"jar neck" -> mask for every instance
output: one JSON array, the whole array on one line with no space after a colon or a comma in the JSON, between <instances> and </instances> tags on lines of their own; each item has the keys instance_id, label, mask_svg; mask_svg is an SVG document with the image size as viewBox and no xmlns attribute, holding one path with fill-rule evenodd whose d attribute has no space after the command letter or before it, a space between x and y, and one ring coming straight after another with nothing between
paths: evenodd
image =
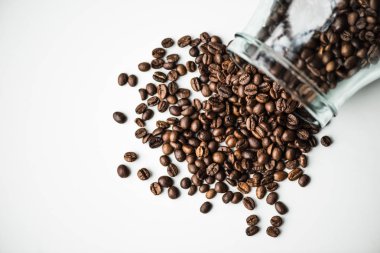
<instances>
[{"instance_id":1,"label":"jar neck","mask_svg":"<svg viewBox=\"0 0 380 253\"><path fill-rule=\"evenodd\" d=\"M231 54L233 59L239 57L258 68L271 78L282 86L286 91L290 93L292 97L301 103L314 119L309 121L322 127L326 126L329 122L337 113L337 109L335 105L331 103L319 89L317 85L293 64L283 56L278 54L274 50L258 40L244 33L237 33L234 40L228 45L227 50Z\"/></svg>"}]
</instances>

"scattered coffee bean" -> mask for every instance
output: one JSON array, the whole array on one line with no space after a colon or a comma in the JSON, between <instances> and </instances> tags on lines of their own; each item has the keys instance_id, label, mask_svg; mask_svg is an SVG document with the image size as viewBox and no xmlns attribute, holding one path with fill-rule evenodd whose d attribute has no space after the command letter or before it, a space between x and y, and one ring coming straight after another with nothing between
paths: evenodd
<instances>
[{"instance_id":1,"label":"scattered coffee bean","mask_svg":"<svg viewBox=\"0 0 380 253\"><path fill-rule=\"evenodd\" d=\"M207 201L208 202L205 202L202 204L200 208L200 212L205 214L209 212L212 208L212 204L211 203Z\"/></svg>"},{"instance_id":2,"label":"scattered coffee bean","mask_svg":"<svg viewBox=\"0 0 380 253\"><path fill-rule=\"evenodd\" d=\"M178 188L174 186L171 186L170 188L169 186L168 193L169 198L173 199L177 199L179 197L180 193Z\"/></svg>"},{"instance_id":3,"label":"scattered coffee bean","mask_svg":"<svg viewBox=\"0 0 380 253\"><path fill-rule=\"evenodd\" d=\"M270 220L271 225L274 227L280 227L282 225L283 221L281 217L279 216L273 216Z\"/></svg>"},{"instance_id":4,"label":"scattered coffee bean","mask_svg":"<svg viewBox=\"0 0 380 253\"><path fill-rule=\"evenodd\" d=\"M252 226L247 227L246 231L246 235L248 236L252 236L256 234L259 230L260 229L256 226L252 225Z\"/></svg>"},{"instance_id":5,"label":"scattered coffee bean","mask_svg":"<svg viewBox=\"0 0 380 253\"><path fill-rule=\"evenodd\" d=\"M146 180L150 178L150 172L145 168L141 168L143 169L138 170L137 175L140 180Z\"/></svg>"},{"instance_id":6,"label":"scattered coffee bean","mask_svg":"<svg viewBox=\"0 0 380 253\"><path fill-rule=\"evenodd\" d=\"M332 143L332 141L330 137L328 136L323 136L321 139L321 144L326 147L330 146Z\"/></svg>"},{"instance_id":7,"label":"scattered coffee bean","mask_svg":"<svg viewBox=\"0 0 380 253\"><path fill-rule=\"evenodd\" d=\"M143 72L149 71L151 66L150 65L148 62L143 62L138 65L138 69Z\"/></svg>"},{"instance_id":8,"label":"scattered coffee bean","mask_svg":"<svg viewBox=\"0 0 380 253\"><path fill-rule=\"evenodd\" d=\"M255 204L254 200L250 197L245 197L243 200L243 205L249 210L253 210L255 208Z\"/></svg>"},{"instance_id":9,"label":"scattered coffee bean","mask_svg":"<svg viewBox=\"0 0 380 253\"><path fill-rule=\"evenodd\" d=\"M191 180L187 177L186 177L182 179L180 183L181 188L185 189L189 189L191 186Z\"/></svg>"},{"instance_id":10,"label":"scattered coffee bean","mask_svg":"<svg viewBox=\"0 0 380 253\"><path fill-rule=\"evenodd\" d=\"M116 122L120 124L124 124L127 120L127 118L125 114L121 112L114 112L113 114L113 118Z\"/></svg>"},{"instance_id":11,"label":"scattered coffee bean","mask_svg":"<svg viewBox=\"0 0 380 253\"><path fill-rule=\"evenodd\" d=\"M155 48L152 52L152 56L155 58L161 58L165 56L166 52L167 51L163 48Z\"/></svg>"},{"instance_id":12,"label":"scattered coffee bean","mask_svg":"<svg viewBox=\"0 0 380 253\"><path fill-rule=\"evenodd\" d=\"M125 86L123 85L127 84L128 80L128 75L125 73L121 73L118 77L118 84L121 86Z\"/></svg>"},{"instance_id":13,"label":"scattered coffee bean","mask_svg":"<svg viewBox=\"0 0 380 253\"><path fill-rule=\"evenodd\" d=\"M173 177L177 176L179 172L178 167L174 164L170 163L167 168L167 172L169 176Z\"/></svg>"},{"instance_id":14,"label":"scattered coffee bean","mask_svg":"<svg viewBox=\"0 0 380 253\"><path fill-rule=\"evenodd\" d=\"M258 216L256 215L251 215L246 218L246 222L248 226L254 226L258 224L259 220Z\"/></svg>"},{"instance_id":15,"label":"scattered coffee bean","mask_svg":"<svg viewBox=\"0 0 380 253\"><path fill-rule=\"evenodd\" d=\"M174 185L172 184L174 183L172 179L173 178L171 178L168 176L162 176L158 178L158 183L163 187L168 188Z\"/></svg>"},{"instance_id":16,"label":"scattered coffee bean","mask_svg":"<svg viewBox=\"0 0 380 253\"><path fill-rule=\"evenodd\" d=\"M124 155L124 157L125 161L129 162L133 162L137 160L138 157L136 153L134 152L126 152Z\"/></svg>"},{"instance_id":17,"label":"scattered coffee bean","mask_svg":"<svg viewBox=\"0 0 380 253\"><path fill-rule=\"evenodd\" d=\"M129 75L128 79L128 83L131 87L135 87L137 85L138 81L137 77L134 75Z\"/></svg>"},{"instance_id":18,"label":"scattered coffee bean","mask_svg":"<svg viewBox=\"0 0 380 253\"><path fill-rule=\"evenodd\" d=\"M191 196L193 196L197 191L197 186L193 185L191 185L188 191L188 195Z\"/></svg>"},{"instance_id":19,"label":"scattered coffee bean","mask_svg":"<svg viewBox=\"0 0 380 253\"><path fill-rule=\"evenodd\" d=\"M187 35L182 37L178 40L178 46L183 48L184 47L188 46L191 42L191 36Z\"/></svg>"},{"instance_id":20,"label":"scattered coffee bean","mask_svg":"<svg viewBox=\"0 0 380 253\"><path fill-rule=\"evenodd\" d=\"M310 177L308 175L304 174L298 179L299 186L300 185L302 187L303 187L307 186L310 182Z\"/></svg>"},{"instance_id":21,"label":"scattered coffee bean","mask_svg":"<svg viewBox=\"0 0 380 253\"><path fill-rule=\"evenodd\" d=\"M227 192L223 194L222 199L222 201L226 204L230 202L231 202L231 199L232 201L234 195L233 192L229 191L227 191Z\"/></svg>"},{"instance_id":22,"label":"scattered coffee bean","mask_svg":"<svg viewBox=\"0 0 380 253\"><path fill-rule=\"evenodd\" d=\"M277 237L280 233L280 232L279 228L273 226L269 226L266 231L267 235L271 236L272 237Z\"/></svg>"},{"instance_id":23,"label":"scattered coffee bean","mask_svg":"<svg viewBox=\"0 0 380 253\"><path fill-rule=\"evenodd\" d=\"M173 46L175 42L174 41L172 38L166 38L162 40L161 44L163 48L169 48Z\"/></svg>"},{"instance_id":24,"label":"scattered coffee bean","mask_svg":"<svg viewBox=\"0 0 380 253\"><path fill-rule=\"evenodd\" d=\"M150 187L151 192L155 195L160 195L162 192L162 188L160 184L156 182L155 182L151 184Z\"/></svg>"},{"instance_id":25,"label":"scattered coffee bean","mask_svg":"<svg viewBox=\"0 0 380 253\"><path fill-rule=\"evenodd\" d=\"M277 201L275 204L275 208L278 213L284 215L282 214L286 214L288 211L288 209L284 203L280 201Z\"/></svg>"},{"instance_id":26,"label":"scattered coffee bean","mask_svg":"<svg viewBox=\"0 0 380 253\"><path fill-rule=\"evenodd\" d=\"M278 200L279 197L277 193L276 192L272 192L270 193L269 193L266 199L266 202L270 205L271 205L275 204Z\"/></svg>"},{"instance_id":27,"label":"scattered coffee bean","mask_svg":"<svg viewBox=\"0 0 380 253\"><path fill-rule=\"evenodd\" d=\"M117 167L117 171L118 175L122 178L125 178L129 176L130 172L128 168L126 168L128 167L124 165L120 165Z\"/></svg>"}]
</instances>

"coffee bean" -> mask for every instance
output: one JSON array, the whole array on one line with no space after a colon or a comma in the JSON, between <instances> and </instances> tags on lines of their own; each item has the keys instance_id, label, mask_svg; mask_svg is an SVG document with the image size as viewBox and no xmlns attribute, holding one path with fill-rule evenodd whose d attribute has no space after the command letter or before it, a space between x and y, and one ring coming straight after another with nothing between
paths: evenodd
<instances>
[{"instance_id":1,"label":"coffee bean","mask_svg":"<svg viewBox=\"0 0 380 253\"><path fill-rule=\"evenodd\" d=\"M279 201L278 200L275 204L275 208L278 213L284 215L282 214L286 214L288 211L288 209L283 202Z\"/></svg>"},{"instance_id":2,"label":"coffee bean","mask_svg":"<svg viewBox=\"0 0 380 253\"><path fill-rule=\"evenodd\" d=\"M139 139L140 139L147 135L148 133L146 129L144 128L140 128L136 130L135 133L135 137Z\"/></svg>"},{"instance_id":3,"label":"coffee bean","mask_svg":"<svg viewBox=\"0 0 380 253\"><path fill-rule=\"evenodd\" d=\"M125 86L123 85L127 84L128 80L128 75L125 73L121 73L118 77L118 84L121 86Z\"/></svg>"},{"instance_id":4,"label":"coffee bean","mask_svg":"<svg viewBox=\"0 0 380 253\"><path fill-rule=\"evenodd\" d=\"M290 181L294 181L298 179L302 176L303 172L303 170L299 168L294 168L296 169L291 170L288 175L288 178Z\"/></svg>"},{"instance_id":5,"label":"coffee bean","mask_svg":"<svg viewBox=\"0 0 380 253\"><path fill-rule=\"evenodd\" d=\"M203 203L200 208L200 212L205 214L209 212L212 208L212 204L209 202L207 201Z\"/></svg>"},{"instance_id":6,"label":"coffee bean","mask_svg":"<svg viewBox=\"0 0 380 253\"><path fill-rule=\"evenodd\" d=\"M248 226L254 226L258 224L259 220L258 216L256 215L251 215L246 218L246 222Z\"/></svg>"},{"instance_id":7,"label":"coffee bean","mask_svg":"<svg viewBox=\"0 0 380 253\"><path fill-rule=\"evenodd\" d=\"M145 121L150 120L154 115L154 111L150 109L147 109L142 115L142 119Z\"/></svg>"},{"instance_id":8,"label":"coffee bean","mask_svg":"<svg viewBox=\"0 0 380 253\"><path fill-rule=\"evenodd\" d=\"M114 112L113 114L113 118L116 122L120 124L124 124L127 120L127 118L125 114L121 112Z\"/></svg>"},{"instance_id":9,"label":"coffee bean","mask_svg":"<svg viewBox=\"0 0 380 253\"><path fill-rule=\"evenodd\" d=\"M167 81L167 75L164 73L159 71L155 71L157 72L154 72L153 76L152 76L155 81L163 83Z\"/></svg>"},{"instance_id":10,"label":"coffee bean","mask_svg":"<svg viewBox=\"0 0 380 253\"><path fill-rule=\"evenodd\" d=\"M128 166L123 165L119 165L117 168L117 173L121 178L125 178L129 176L130 172L128 168L126 167Z\"/></svg>"},{"instance_id":11,"label":"coffee bean","mask_svg":"<svg viewBox=\"0 0 380 253\"><path fill-rule=\"evenodd\" d=\"M160 147L163 143L163 141L161 137L152 137L151 139L150 137L149 143L149 147L153 149L156 148Z\"/></svg>"},{"instance_id":12,"label":"coffee bean","mask_svg":"<svg viewBox=\"0 0 380 253\"><path fill-rule=\"evenodd\" d=\"M141 100L146 100L147 98L147 94L148 96L146 89L141 89L143 88L139 89L139 92Z\"/></svg>"},{"instance_id":13,"label":"coffee bean","mask_svg":"<svg viewBox=\"0 0 380 253\"><path fill-rule=\"evenodd\" d=\"M270 193L269 193L266 199L266 202L270 205L271 205L275 204L278 200L279 197L277 193L276 192L272 192Z\"/></svg>"},{"instance_id":14,"label":"coffee bean","mask_svg":"<svg viewBox=\"0 0 380 253\"><path fill-rule=\"evenodd\" d=\"M136 125L140 127L144 127L145 125L145 121L144 121L140 118L136 118L135 121Z\"/></svg>"},{"instance_id":15,"label":"coffee bean","mask_svg":"<svg viewBox=\"0 0 380 253\"><path fill-rule=\"evenodd\" d=\"M138 170L137 175L140 180L146 180L150 178L150 172L145 168L141 168L143 169Z\"/></svg>"},{"instance_id":16,"label":"coffee bean","mask_svg":"<svg viewBox=\"0 0 380 253\"><path fill-rule=\"evenodd\" d=\"M157 96L154 96L150 97L147 101L148 106L150 106L150 107L158 105L158 104L160 101L160 100Z\"/></svg>"},{"instance_id":17,"label":"coffee bean","mask_svg":"<svg viewBox=\"0 0 380 253\"><path fill-rule=\"evenodd\" d=\"M178 64L176 68L176 70L180 76L184 76L187 72L187 70L185 66L185 65L182 64Z\"/></svg>"},{"instance_id":18,"label":"coffee bean","mask_svg":"<svg viewBox=\"0 0 380 253\"><path fill-rule=\"evenodd\" d=\"M166 166L168 166L171 162L170 157L166 155L162 155L159 160L161 164L161 165Z\"/></svg>"},{"instance_id":19,"label":"coffee bean","mask_svg":"<svg viewBox=\"0 0 380 253\"><path fill-rule=\"evenodd\" d=\"M138 65L138 69L143 72L149 71L150 69L150 64L147 62L143 62Z\"/></svg>"},{"instance_id":20,"label":"coffee bean","mask_svg":"<svg viewBox=\"0 0 380 253\"><path fill-rule=\"evenodd\" d=\"M209 189L206 193L206 195L205 195L207 199L211 199L215 197L217 193L215 189Z\"/></svg>"},{"instance_id":21,"label":"coffee bean","mask_svg":"<svg viewBox=\"0 0 380 253\"><path fill-rule=\"evenodd\" d=\"M174 182L173 182L172 178L171 178L168 176L162 176L158 178L158 182L162 187L167 188L171 187L172 186Z\"/></svg>"},{"instance_id":22,"label":"coffee bean","mask_svg":"<svg viewBox=\"0 0 380 253\"><path fill-rule=\"evenodd\" d=\"M188 195L193 196L197 191L197 186L193 185L191 185L188 191Z\"/></svg>"},{"instance_id":23,"label":"coffee bean","mask_svg":"<svg viewBox=\"0 0 380 253\"><path fill-rule=\"evenodd\" d=\"M152 52L152 56L155 58L163 58L165 56L166 52L167 51L163 48L155 48Z\"/></svg>"},{"instance_id":24,"label":"coffee bean","mask_svg":"<svg viewBox=\"0 0 380 253\"><path fill-rule=\"evenodd\" d=\"M151 184L150 187L151 192L155 195L160 195L162 192L162 188L160 184L156 182L155 182Z\"/></svg>"},{"instance_id":25,"label":"coffee bean","mask_svg":"<svg viewBox=\"0 0 380 253\"><path fill-rule=\"evenodd\" d=\"M272 226L269 226L266 231L267 235L268 235L272 237L276 237L280 234L280 230L276 227Z\"/></svg>"},{"instance_id":26,"label":"coffee bean","mask_svg":"<svg viewBox=\"0 0 380 253\"><path fill-rule=\"evenodd\" d=\"M177 187L173 186L171 186L170 188L169 186L168 193L169 198L173 199L177 199L180 195L179 189Z\"/></svg>"},{"instance_id":27,"label":"coffee bean","mask_svg":"<svg viewBox=\"0 0 380 253\"><path fill-rule=\"evenodd\" d=\"M332 141L330 137L328 136L323 136L321 139L321 144L326 147L330 146L332 143Z\"/></svg>"},{"instance_id":28,"label":"coffee bean","mask_svg":"<svg viewBox=\"0 0 380 253\"><path fill-rule=\"evenodd\" d=\"M133 162L137 160L138 157L136 153L134 152L126 152L124 155L124 157L125 161L129 162Z\"/></svg>"},{"instance_id":29,"label":"coffee bean","mask_svg":"<svg viewBox=\"0 0 380 253\"><path fill-rule=\"evenodd\" d=\"M247 227L246 231L246 235L248 236L252 236L256 234L259 230L259 228L257 226L253 225L248 227Z\"/></svg>"},{"instance_id":30,"label":"coffee bean","mask_svg":"<svg viewBox=\"0 0 380 253\"><path fill-rule=\"evenodd\" d=\"M135 87L137 85L138 81L137 77L134 75L129 75L128 78L128 83L131 87Z\"/></svg>"},{"instance_id":31,"label":"coffee bean","mask_svg":"<svg viewBox=\"0 0 380 253\"><path fill-rule=\"evenodd\" d=\"M249 210L253 210L255 208L255 204L254 200L250 197L245 197L243 200L243 204L245 207L246 208Z\"/></svg>"},{"instance_id":32,"label":"coffee bean","mask_svg":"<svg viewBox=\"0 0 380 253\"><path fill-rule=\"evenodd\" d=\"M260 186L256 188L256 195L258 199L261 199L265 197L266 193L266 188L264 186Z\"/></svg>"},{"instance_id":33,"label":"coffee bean","mask_svg":"<svg viewBox=\"0 0 380 253\"><path fill-rule=\"evenodd\" d=\"M231 203L236 204L240 202L243 198L243 194L239 192L235 192L231 201Z\"/></svg>"},{"instance_id":34,"label":"coffee bean","mask_svg":"<svg viewBox=\"0 0 380 253\"><path fill-rule=\"evenodd\" d=\"M229 191L227 191L227 192L223 194L222 199L222 201L226 204L230 202L231 202L232 199L234 195L233 192Z\"/></svg>"},{"instance_id":35,"label":"coffee bean","mask_svg":"<svg viewBox=\"0 0 380 253\"><path fill-rule=\"evenodd\" d=\"M167 172L169 176L174 177L178 175L179 171L177 166L171 163L172 164L169 164L167 168Z\"/></svg>"},{"instance_id":36,"label":"coffee bean","mask_svg":"<svg viewBox=\"0 0 380 253\"><path fill-rule=\"evenodd\" d=\"M238 185L238 190L244 194L248 194L251 190L251 187L245 182L239 182Z\"/></svg>"},{"instance_id":37,"label":"coffee bean","mask_svg":"<svg viewBox=\"0 0 380 253\"><path fill-rule=\"evenodd\" d=\"M182 179L180 183L181 188L185 189L189 189L191 186L191 180L187 177L186 177Z\"/></svg>"},{"instance_id":38,"label":"coffee bean","mask_svg":"<svg viewBox=\"0 0 380 253\"><path fill-rule=\"evenodd\" d=\"M191 72L195 72L197 68L195 62L191 61L187 61L185 66L186 66L187 71Z\"/></svg>"},{"instance_id":39,"label":"coffee bean","mask_svg":"<svg viewBox=\"0 0 380 253\"><path fill-rule=\"evenodd\" d=\"M191 36L187 35L186 35L182 37L178 40L177 44L178 42L178 46L182 48L188 46L191 42Z\"/></svg>"},{"instance_id":40,"label":"coffee bean","mask_svg":"<svg viewBox=\"0 0 380 253\"><path fill-rule=\"evenodd\" d=\"M145 103L141 103L135 108L135 112L138 114L143 114L147 109L147 105Z\"/></svg>"},{"instance_id":41,"label":"coffee bean","mask_svg":"<svg viewBox=\"0 0 380 253\"><path fill-rule=\"evenodd\" d=\"M162 47L165 48L169 48L173 46L175 42L174 41L172 38L166 38L162 40L161 43Z\"/></svg>"},{"instance_id":42,"label":"coffee bean","mask_svg":"<svg viewBox=\"0 0 380 253\"><path fill-rule=\"evenodd\" d=\"M153 59L151 62L151 67L154 69L158 69L162 68L165 62L163 59L159 58L157 59Z\"/></svg>"},{"instance_id":43,"label":"coffee bean","mask_svg":"<svg viewBox=\"0 0 380 253\"><path fill-rule=\"evenodd\" d=\"M224 193L228 191L228 186L223 182L217 182L215 185L215 191L218 193Z\"/></svg>"},{"instance_id":44,"label":"coffee bean","mask_svg":"<svg viewBox=\"0 0 380 253\"><path fill-rule=\"evenodd\" d=\"M273 216L270 220L271 225L274 227L280 227L282 225L283 221L281 217L279 216Z\"/></svg>"},{"instance_id":45,"label":"coffee bean","mask_svg":"<svg viewBox=\"0 0 380 253\"><path fill-rule=\"evenodd\" d=\"M308 175L304 174L298 179L299 186L300 185L302 187L303 187L307 186L310 182L310 177Z\"/></svg>"}]
</instances>

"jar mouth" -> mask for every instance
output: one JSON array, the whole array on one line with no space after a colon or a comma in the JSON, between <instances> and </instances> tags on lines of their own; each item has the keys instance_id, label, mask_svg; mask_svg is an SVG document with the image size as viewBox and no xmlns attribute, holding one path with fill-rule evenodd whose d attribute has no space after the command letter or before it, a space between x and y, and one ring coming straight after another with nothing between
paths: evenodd
<instances>
[{"instance_id":1,"label":"jar mouth","mask_svg":"<svg viewBox=\"0 0 380 253\"><path fill-rule=\"evenodd\" d=\"M262 42L244 33L237 33L234 40L228 45L227 50L235 61L239 57L242 59L258 68L267 75L282 86L291 96L302 104L311 116L309 117L299 116L311 123L322 127L326 126L337 113L337 109L328 100L325 95L320 90L315 82L311 80L287 59Z\"/></svg>"}]
</instances>

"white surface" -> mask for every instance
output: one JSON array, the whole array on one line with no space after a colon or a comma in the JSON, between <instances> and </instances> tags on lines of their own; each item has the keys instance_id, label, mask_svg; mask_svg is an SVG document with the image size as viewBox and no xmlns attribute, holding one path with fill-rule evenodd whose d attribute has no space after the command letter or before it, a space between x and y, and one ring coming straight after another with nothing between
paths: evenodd
<instances>
[{"instance_id":1,"label":"white surface","mask_svg":"<svg viewBox=\"0 0 380 253\"><path fill-rule=\"evenodd\" d=\"M138 88L118 87L116 80L119 72L137 73L137 63L150 58L151 49L160 45L161 39L167 36L178 37L185 34L197 35L205 30L231 40L235 31L239 31L249 19L256 5L250 0L238 0L226 5L218 1L27 1L1 0L0 5L0 194L0 252L164 252L168 253L197 252L325 252L380 252L380 238L378 228L380 223L379 186L379 126L380 88L378 83L363 90L345 105L340 114L322 133L331 135L335 142L331 148L319 148L310 153L310 166L306 169L313 179L309 187L302 189L295 183L281 184L280 195L290 208L282 228L282 235L276 239L269 238L264 231L275 211L261 200L255 212L262 218L260 225L262 232L253 238L245 236L245 219L250 213L241 206L223 205L219 196L213 200L214 208L209 215L201 215L198 208L204 200L203 196L188 197L186 193L178 200L169 200L165 194L155 198L149 191L149 184L165 170L158 162L159 150L150 151L134 138L134 108L138 100ZM123 153L130 150L138 151L142 159L130 166L133 171L131 178L121 180L116 173L117 164L123 163ZM153 178L145 183L137 179L136 170L143 165L153 171ZM128 123L119 126L112 119L112 112L119 109L129 115ZM149 80L140 78L140 87ZM183 167L181 176L188 174ZM183 87L187 82L179 81Z\"/></svg>"}]
</instances>

